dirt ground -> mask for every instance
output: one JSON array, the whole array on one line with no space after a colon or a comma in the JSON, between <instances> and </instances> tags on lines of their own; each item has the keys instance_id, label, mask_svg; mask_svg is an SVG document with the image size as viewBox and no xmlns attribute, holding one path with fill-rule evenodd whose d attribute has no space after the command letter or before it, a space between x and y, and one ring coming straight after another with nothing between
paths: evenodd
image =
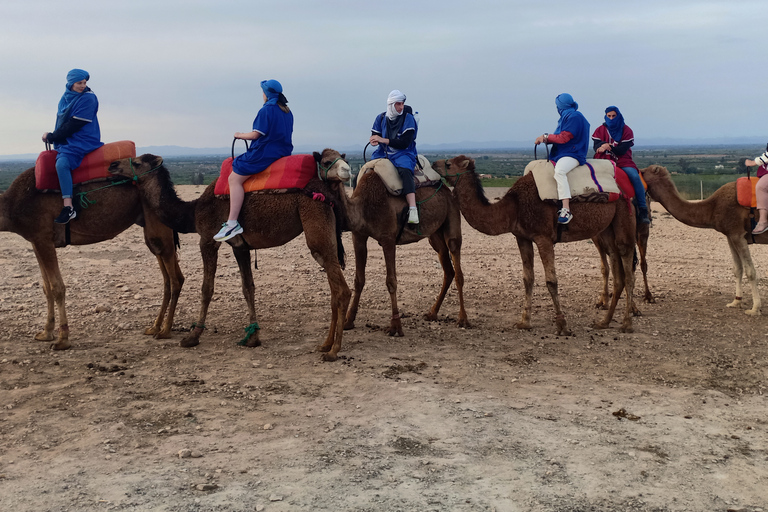
<instances>
[{"instance_id":1,"label":"dirt ground","mask_svg":"<svg viewBox=\"0 0 768 512\"><path fill-rule=\"evenodd\" d=\"M371 240L367 281L355 330L346 331L340 361L323 363L314 348L324 339L330 312L328 283L300 237L284 247L258 251L257 301L263 346L251 349L237 346L247 321L236 264L226 244L222 249L207 329L198 348L182 349L177 344L197 316L202 275L196 235L182 235L181 264L186 278L171 340L155 340L141 334L153 319L161 297L161 276L137 226L106 243L60 249L73 349L57 353L32 338L42 327L46 308L32 247L18 235L0 232L0 511L158 510L163 511L677 511L768 511L768 316L754 317L727 307L734 292L730 254L722 234L683 226L655 203L649 253L651 286L657 303L640 305L634 333L622 335L615 320L606 331L590 327L603 313L594 308L600 285L598 256L590 241L557 246L557 261L562 303L574 337L556 337L551 303L537 259L532 331L516 330L523 299L520 257L513 236L487 237L464 224L463 264L470 329L456 328L458 298L453 286L436 323L423 320L439 289L443 273L427 241L398 248L399 297L406 337L390 338L383 331L390 317L381 252ZM768 249L752 247L759 275L768 276ZM351 288L354 271L350 234L344 234L349 264L345 274ZM187 200L199 193L200 187L179 187ZM745 307L753 302L746 288Z\"/></svg>"}]
</instances>

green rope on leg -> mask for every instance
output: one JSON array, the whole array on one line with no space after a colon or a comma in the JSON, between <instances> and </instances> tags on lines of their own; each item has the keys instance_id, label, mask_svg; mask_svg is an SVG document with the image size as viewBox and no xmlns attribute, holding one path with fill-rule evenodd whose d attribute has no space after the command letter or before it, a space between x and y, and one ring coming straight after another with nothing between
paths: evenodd
<instances>
[{"instance_id":1,"label":"green rope on leg","mask_svg":"<svg viewBox=\"0 0 768 512\"><path fill-rule=\"evenodd\" d=\"M258 330L261 330L257 322L254 322L244 329L246 334L244 338L239 342L238 341L237 345L242 346L246 346L247 342L252 335Z\"/></svg>"},{"instance_id":2,"label":"green rope on leg","mask_svg":"<svg viewBox=\"0 0 768 512\"><path fill-rule=\"evenodd\" d=\"M199 325L195 321L191 326L190 330L197 328L203 329L203 330L207 328L204 323Z\"/></svg>"}]
</instances>

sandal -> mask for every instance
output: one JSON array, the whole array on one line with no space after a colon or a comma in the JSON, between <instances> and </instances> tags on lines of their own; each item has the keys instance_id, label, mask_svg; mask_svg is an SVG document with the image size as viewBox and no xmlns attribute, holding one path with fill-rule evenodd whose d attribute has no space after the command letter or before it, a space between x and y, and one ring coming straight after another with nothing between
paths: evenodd
<instances>
[{"instance_id":1,"label":"sandal","mask_svg":"<svg viewBox=\"0 0 768 512\"><path fill-rule=\"evenodd\" d=\"M759 229L758 229L757 225L755 228L752 232L753 235L758 235L768 231L768 224L763 227Z\"/></svg>"}]
</instances>

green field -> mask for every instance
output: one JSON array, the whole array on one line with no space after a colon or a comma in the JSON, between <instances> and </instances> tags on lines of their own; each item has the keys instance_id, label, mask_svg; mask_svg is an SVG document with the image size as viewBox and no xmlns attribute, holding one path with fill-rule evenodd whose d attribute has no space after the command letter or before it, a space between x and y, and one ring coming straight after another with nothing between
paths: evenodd
<instances>
[{"instance_id":1,"label":"green field","mask_svg":"<svg viewBox=\"0 0 768 512\"><path fill-rule=\"evenodd\" d=\"M743 174L745 168L740 163L746 158L751 158L763 152L764 148L755 146L687 146L634 150L635 161L641 168L653 164L663 165L671 171L672 177L682 196L687 199L698 199L707 197L724 184ZM475 159L477 172L488 176L483 178L483 185L487 187L510 187L523 173L525 167L533 158L533 148L529 150L490 151L467 150L462 153ZM169 157L164 160L176 184L208 184L217 177L223 156L203 156L199 157ZM5 190L17 175L34 164L28 162L0 162L0 190ZM362 151L357 155L346 154L354 173L363 165ZM460 152L450 153L424 153L430 161L457 156ZM538 157L542 158L546 154L539 152Z\"/></svg>"}]
</instances>

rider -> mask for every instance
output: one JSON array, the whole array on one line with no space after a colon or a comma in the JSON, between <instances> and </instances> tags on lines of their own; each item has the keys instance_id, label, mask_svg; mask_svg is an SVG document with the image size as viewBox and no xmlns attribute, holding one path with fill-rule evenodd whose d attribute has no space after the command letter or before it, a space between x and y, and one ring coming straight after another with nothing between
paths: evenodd
<instances>
[{"instance_id":1,"label":"rider","mask_svg":"<svg viewBox=\"0 0 768 512\"><path fill-rule=\"evenodd\" d=\"M376 158L388 158L394 165L403 183L403 192L409 207L408 224L419 224L419 219L415 196L415 187L413 174L417 160L416 139L418 127L409 107L405 106L406 95L398 90L394 90L388 95L386 112L378 115L374 122L369 142L373 146L378 146L371 157Z\"/></svg>"},{"instance_id":2,"label":"rider","mask_svg":"<svg viewBox=\"0 0 768 512\"><path fill-rule=\"evenodd\" d=\"M554 176L557 184L558 199L562 200L562 207L558 212L557 223L562 224L567 224L572 220L573 216L570 210L570 189L566 174L579 165L585 165L589 144L589 124L585 117L578 111L578 105L570 94L564 93L556 96L556 106L560 117L555 131L552 135L546 133L536 138L535 143L537 145L542 143L554 145L550 154L550 159L555 162Z\"/></svg>"},{"instance_id":3,"label":"rider","mask_svg":"<svg viewBox=\"0 0 768 512\"><path fill-rule=\"evenodd\" d=\"M768 176L768 145L766 145L766 152L752 160L748 159L744 162L746 166L760 166L756 174L759 179L756 185L755 190L757 207L759 218L758 222L752 232L754 234L761 234L768 231L768 178L765 177Z\"/></svg>"},{"instance_id":4,"label":"rider","mask_svg":"<svg viewBox=\"0 0 768 512\"><path fill-rule=\"evenodd\" d=\"M634 135L630 127L625 124L623 116L617 107L611 105L605 109L605 122L598 127L592 135L593 145L595 152L594 158L614 160L617 166L625 171L633 187L637 200L639 221L645 224L650 224L649 214L646 201L645 188L639 174L637 166L633 161L631 148L634 144Z\"/></svg>"}]
</instances>

